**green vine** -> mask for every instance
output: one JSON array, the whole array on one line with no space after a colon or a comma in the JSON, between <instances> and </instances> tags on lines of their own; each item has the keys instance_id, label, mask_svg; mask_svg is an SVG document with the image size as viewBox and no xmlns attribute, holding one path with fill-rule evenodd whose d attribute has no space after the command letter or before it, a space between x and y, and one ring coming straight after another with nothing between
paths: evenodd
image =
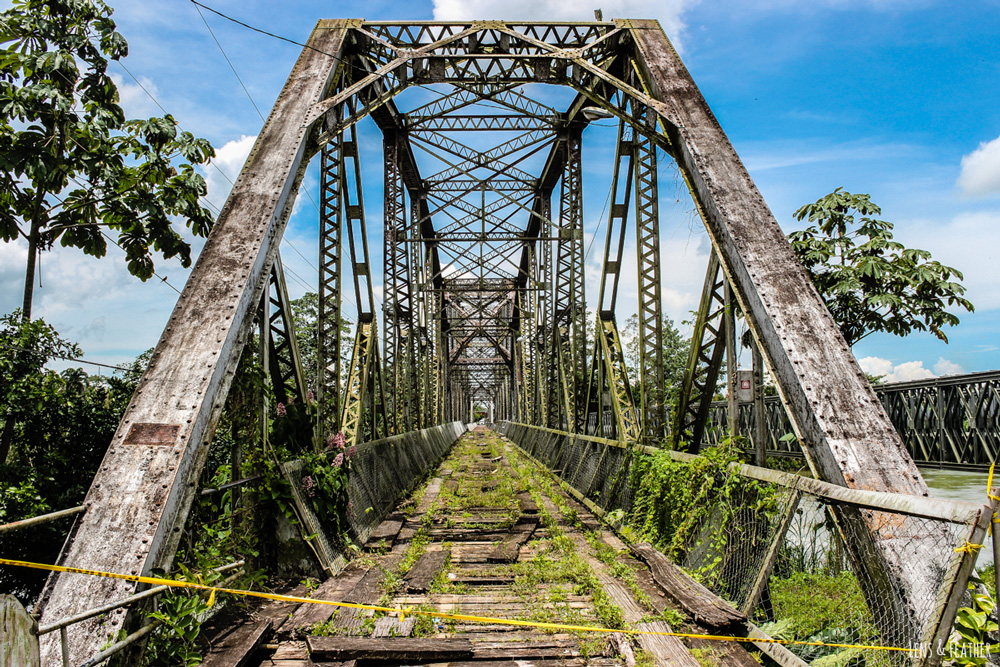
<instances>
[{"instance_id":1,"label":"green vine","mask_svg":"<svg viewBox=\"0 0 1000 667\"><path fill-rule=\"evenodd\" d=\"M689 462L675 461L667 450L641 456L632 469L632 486L635 490L635 498L627 519L630 526L641 537L659 548L675 562L682 563L696 547L702 556L697 559L700 565L692 574L706 583L716 581L724 568L726 541L731 534L752 524L759 524L761 515L770 515L778 511L779 499L773 487L741 476L729 467L739 461L738 448L729 446L728 441L717 447L704 449L697 458Z\"/></svg>"},{"instance_id":2,"label":"green vine","mask_svg":"<svg viewBox=\"0 0 1000 667\"><path fill-rule=\"evenodd\" d=\"M330 448L321 452L308 454L302 457L303 464L300 485L314 512L329 535L341 535L347 531L350 506L348 495L348 487L350 471L350 459L356 451L356 447L345 448L343 433L338 433L330 439Z\"/></svg>"},{"instance_id":3,"label":"green vine","mask_svg":"<svg viewBox=\"0 0 1000 667\"><path fill-rule=\"evenodd\" d=\"M281 473L278 461L301 460L301 466L296 483L326 532L331 537L341 538L348 530L348 514L351 508L348 493L350 458L358 451L356 446L347 447L343 432L334 434L327 440L326 447L319 451L314 430L319 408L310 395L307 401L287 404L278 403L270 429L270 442L276 459L266 466L263 492L293 524L298 524L293 507L293 494L288 481Z\"/></svg>"}]
</instances>

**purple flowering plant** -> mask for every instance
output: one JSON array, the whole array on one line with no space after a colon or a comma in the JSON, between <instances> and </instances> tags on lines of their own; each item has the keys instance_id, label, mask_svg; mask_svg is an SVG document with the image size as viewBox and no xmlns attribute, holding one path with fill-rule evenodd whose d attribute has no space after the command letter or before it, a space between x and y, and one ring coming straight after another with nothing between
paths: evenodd
<instances>
[{"instance_id":1,"label":"purple flowering plant","mask_svg":"<svg viewBox=\"0 0 1000 667\"><path fill-rule=\"evenodd\" d=\"M350 471L349 460L353 447L345 449L346 439L342 432L332 435L327 441L328 448L318 453L311 453L303 457L303 468L302 487L307 496L312 507L328 535L340 535L346 531L349 506L349 499L347 494Z\"/></svg>"}]
</instances>

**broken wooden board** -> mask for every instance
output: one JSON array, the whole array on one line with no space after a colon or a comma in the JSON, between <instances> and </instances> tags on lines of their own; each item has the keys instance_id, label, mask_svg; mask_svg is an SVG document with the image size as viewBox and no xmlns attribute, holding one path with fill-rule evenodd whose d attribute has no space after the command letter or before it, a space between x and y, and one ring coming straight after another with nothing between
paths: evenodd
<instances>
[{"instance_id":1,"label":"broken wooden board","mask_svg":"<svg viewBox=\"0 0 1000 667\"><path fill-rule=\"evenodd\" d=\"M436 550L423 553L404 578L406 592L411 593L424 593L429 591L435 578L448 561L449 552L444 550Z\"/></svg>"},{"instance_id":2,"label":"broken wooden board","mask_svg":"<svg viewBox=\"0 0 1000 667\"><path fill-rule=\"evenodd\" d=\"M306 642L312 659L341 660L354 660L361 659L370 660L421 661L473 659L474 655L471 642L464 638L368 638L346 637L307 637Z\"/></svg>"},{"instance_id":3,"label":"broken wooden board","mask_svg":"<svg viewBox=\"0 0 1000 667\"><path fill-rule=\"evenodd\" d=\"M279 628L278 633L280 637L300 628L309 628L320 623L327 622L339 607L331 605L302 603ZM322 583L309 597L323 600L340 601L346 593L353 589L365 575L366 571L356 563L352 563L341 574Z\"/></svg>"},{"instance_id":4,"label":"broken wooden board","mask_svg":"<svg viewBox=\"0 0 1000 667\"><path fill-rule=\"evenodd\" d=\"M384 556L379 564L366 572L352 589L344 595L343 601L350 603L372 605L377 603L382 593L382 583L387 573L394 570L402 558L405 550L401 545L397 545L390 554ZM358 632L361 628L364 617L372 614L368 610L349 608L341 608L331 622L338 628L349 633Z\"/></svg>"},{"instance_id":5,"label":"broken wooden board","mask_svg":"<svg viewBox=\"0 0 1000 667\"><path fill-rule=\"evenodd\" d=\"M201 663L201 667L241 667L247 664L255 651L272 628L272 622L268 620L261 620L256 622L243 623L232 628L226 633L213 639L211 650L207 653Z\"/></svg>"},{"instance_id":6,"label":"broken wooden board","mask_svg":"<svg viewBox=\"0 0 1000 667\"><path fill-rule=\"evenodd\" d=\"M369 551L387 546L391 547L402 527L406 517L397 512L390 515L384 520L379 525L370 536L365 545L365 549Z\"/></svg>"},{"instance_id":7,"label":"broken wooden board","mask_svg":"<svg viewBox=\"0 0 1000 667\"><path fill-rule=\"evenodd\" d=\"M648 565L654 579L664 592L688 612L691 617L713 629L725 629L735 624L743 624L746 620L745 615L735 609L688 575L653 546L644 543L630 546L631 551Z\"/></svg>"},{"instance_id":8,"label":"broken wooden board","mask_svg":"<svg viewBox=\"0 0 1000 667\"><path fill-rule=\"evenodd\" d=\"M420 662L466 660L548 660L563 658L573 658L581 656L576 639L554 640L540 639L536 641L471 641L465 637L385 638L334 637L308 637L307 642L312 660L339 660L404 661Z\"/></svg>"},{"instance_id":9,"label":"broken wooden board","mask_svg":"<svg viewBox=\"0 0 1000 667\"><path fill-rule=\"evenodd\" d=\"M522 517L512 528L509 535L500 542L487 558L487 562L496 563L512 563L518 560L521 547L530 540L538 524L538 517Z\"/></svg>"},{"instance_id":10,"label":"broken wooden board","mask_svg":"<svg viewBox=\"0 0 1000 667\"><path fill-rule=\"evenodd\" d=\"M268 600L254 611L254 615L259 620L270 620L276 629L275 634L280 638L284 638L283 632L286 631L285 625L300 607L302 603L274 600ZM304 597L308 595L308 589L303 583L293 587L280 588L274 591L279 594L294 597ZM289 627L286 632L291 632Z\"/></svg>"},{"instance_id":11,"label":"broken wooden board","mask_svg":"<svg viewBox=\"0 0 1000 667\"><path fill-rule=\"evenodd\" d=\"M261 663L261 667L316 667L310 658L309 653L304 641L298 641L280 644L270 658L266 659Z\"/></svg>"},{"instance_id":12,"label":"broken wooden board","mask_svg":"<svg viewBox=\"0 0 1000 667\"><path fill-rule=\"evenodd\" d=\"M516 495L519 507L522 514L537 514L538 509L536 504L528 491L522 491Z\"/></svg>"},{"instance_id":13,"label":"broken wooden board","mask_svg":"<svg viewBox=\"0 0 1000 667\"><path fill-rule=\"evenodd\" d=\"M376 620L374 626L371 637L375 638L406 637L410 636L416 623L416 618L412 615L407 617L401 622L397 616L384 616Z\"/></svg>"}]
</instances>

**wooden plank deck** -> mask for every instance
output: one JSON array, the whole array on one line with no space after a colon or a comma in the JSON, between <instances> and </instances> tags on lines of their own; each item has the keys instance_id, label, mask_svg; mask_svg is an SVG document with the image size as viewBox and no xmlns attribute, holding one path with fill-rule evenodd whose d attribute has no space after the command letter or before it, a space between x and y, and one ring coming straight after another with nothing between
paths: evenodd
<instances>
[{"instance_id":1,"label":"wooden plank deck","mask_svg":"<svg viewBox=\"0 0 1000 667\"><path fill-rule=\"evenodd\" d=\"M756 663L739 643L706 643L677 637L580 632L565 628L545 628L503 623L503 619L581 626L606 626L671 632L672 627L657 617L670 608L689 620L678 632L707 632L704 620L716 621L725 614L710 605L716 616L694 612L660 589L654 574L590 513L561 490L547 471L540 470L501 436L488 432L465 435L413 500L408 500L374 533L359 558L311 592L312 597L402 610L404 618L398 613L305 604L293 610L281 607L286 618L275 623L279 630L257 652L257 664L269 667L293 667L365 664L392 665L415 664L457 667L509 667L516 660L520 666L627 667L643 664L667 667L699 667L699 658L711 652L712 664L749 666ZM617 579L614 569L597 557L601 541L637 574L628 582ZM446 614L498 619L482 622L466 618L447 618Z\"/></svg>"}]
</instances>

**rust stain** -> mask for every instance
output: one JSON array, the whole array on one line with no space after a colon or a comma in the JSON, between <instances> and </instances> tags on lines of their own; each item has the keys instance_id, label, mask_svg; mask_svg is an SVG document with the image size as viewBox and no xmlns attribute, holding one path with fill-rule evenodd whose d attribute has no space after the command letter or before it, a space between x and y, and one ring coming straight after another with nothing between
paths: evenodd
<instances>
[{"instance_id":1,"label":"rust stain","mask_svg":"<svg viewBox=\"0 0 1000 667\"><path fill-rule=\"evenodd\" d=\"M143 445L166 446L173 445L180 430L180 425L174 424L144 423L135 423L131 427L124 441L124 445Z\"/></svg>"}]
</instances>

